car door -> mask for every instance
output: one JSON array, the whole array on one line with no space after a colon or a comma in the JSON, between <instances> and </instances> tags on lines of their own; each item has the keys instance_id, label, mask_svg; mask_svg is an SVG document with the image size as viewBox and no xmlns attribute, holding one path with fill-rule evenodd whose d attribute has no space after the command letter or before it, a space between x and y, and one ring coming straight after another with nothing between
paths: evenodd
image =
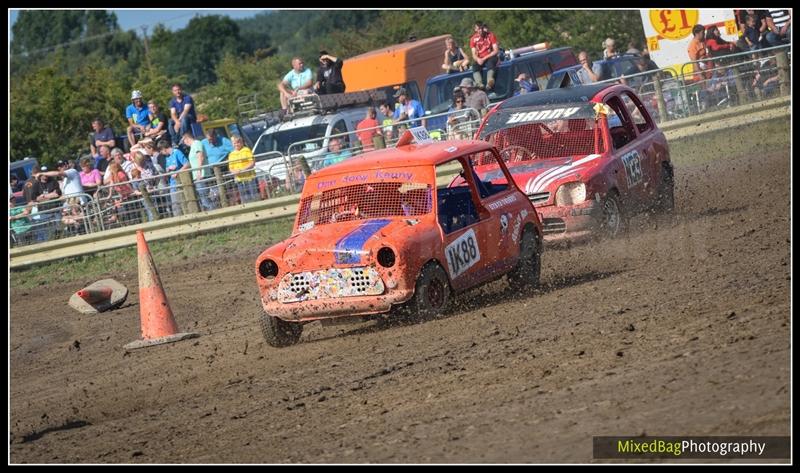
<instances>
[{"instance_id":1,"label":"car door","mask_svg":"<svg viewBox=\"0 0 800 473\"><path fill-rule=\"evenodd\" d=\"M642 189L644 198L651 199L655 196L660 176L660 167L658 153L656 149L656 142L655 123L646 108L638 98L630 92L626 91L619 94L629 113L634 126L638 134L637 143L636 147L642 151L641 162L643 170L643 176Z\"/></svg>"},{"instance_id":2,"label":"car door","mask_svg":"<svg viewBox=\"0 0 800 473\"><path fill-rule=\"evenodd\" d=\"M605 104L609 107L608 124L612 140L612 145L615 159L620 159L626 178L619 180L618 184L625 189L621 189L626 206L637 207L646 199L645 183L651 179L651 170L647 168L647 160L646 147L638 137L638 133L623 101L616 93L604 99Z\"/></svg>"},{"instance_id":3,"label":"car door","mask_svg":"<svg viewBox=\"0 0 800 473\"><path fill-rule=\"evenodd\" d=\"M488 279L490 275L487 271L487 265L492 261L496 251L489 243L492 234L491 230L493 224L490 213L482 205L476 185L476 178L471 174L472 170L466 158L462 156L437 166L437 174L456 172L457 176L451 183L443 182L437 185L437 219L443 235L443 251L442 260L451 280L451 284L456 291L468 288Z\"/></svg>"}]
</instances>

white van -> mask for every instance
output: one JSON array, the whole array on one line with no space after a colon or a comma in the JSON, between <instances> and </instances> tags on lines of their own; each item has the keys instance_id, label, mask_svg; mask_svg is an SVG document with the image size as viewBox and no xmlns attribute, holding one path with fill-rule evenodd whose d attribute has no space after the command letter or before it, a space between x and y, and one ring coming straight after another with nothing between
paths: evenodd
<instances>
[{"instance_id":1,"label":"white van","mask_svg":"<svg viewBox=\"0 0 800 473\"><path fill-rule=\"evenodd\" d=\"M303 116L271 126L260 135L253 149L257 173L282 180L286 178L286 165L289 155L293 157L301 155L313 166L314 159L322 156L327 152L330 136L351 133L342 137L342 149L348 149L360 145L355 133L358 123L365 119L367 107L363 106L339 110L330 114ZM384 118L380 111L376 108L378 123ZM280 157L276 152L281 153Z\"/></svg>"}]
</instances>

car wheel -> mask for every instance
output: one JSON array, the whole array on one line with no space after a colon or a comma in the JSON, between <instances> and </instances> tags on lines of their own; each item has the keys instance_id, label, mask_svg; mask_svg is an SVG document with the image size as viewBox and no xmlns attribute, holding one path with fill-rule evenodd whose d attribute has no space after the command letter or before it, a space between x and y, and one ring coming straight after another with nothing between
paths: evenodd
<instances>
[{"instance_id":1,"label":"car wheel","mask_svg":"<svg viewBox=\"0 0 800 473\"><path fill-rule=\"evenodd\" d=\"M523 232L520 244L520 258L516 266L508 275L509 284L512 290L516 292L520 292L529 291L538 287L540 278L541 268L541 249L538 240L534 231L527 227Z\"/></svg>"},{"instance_id":2,"label":"car wheel","mask_svg":"<svg viewBox=\"0 0 800 473\"><path fill-rule=\"evenodd\" d=\"M406 311L410 319L415 320L429 320L445 311L450 301L450 289L448 277L444 270L440 265L433 263L428 263L421 271L416 283L414 297L406 304Z\"/></svg>"},{"instance_id":3,"label":"car wheel","mask_svg":"<svg viewBox=\"0 0 800 473\"><path fill-rule=\"evenodd\" d=\"M303 327L301 323L297 322L287 322L277 317L262 313L260 322L262 333L266 342L273 347L285 347L297 343L302 333Z\"/></svg>"},{"instance_id":4,"label":"car wheel","mask_svg":"<svg viewBox=\"0 0 800 473\"><path fill-rule=\"evenodd\" d=\"M602 205L602 212L599 235L606 238L614 238L624 233L626 229L626 217L623 210L618 193L613 190L607 193Z\"/></svg>"},{"instance_id":5,"label":"car wheel","mask_svg":"<svg viewBox=\"0 0 800 473\"><path fill-rule=\"evenodd\" d=\"M659 183L656 199L655 211L666 213L672 213L674 210L674 178L671 166L662 166L661 171L661 177Z\"/></svg>"}]
</instances>

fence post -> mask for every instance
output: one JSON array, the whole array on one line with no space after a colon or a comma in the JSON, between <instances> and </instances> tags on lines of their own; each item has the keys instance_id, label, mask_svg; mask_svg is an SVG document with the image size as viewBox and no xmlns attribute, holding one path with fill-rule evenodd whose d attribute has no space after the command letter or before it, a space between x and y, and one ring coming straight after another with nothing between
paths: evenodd
<instances>
[{"instance_id":1,"label":"fence post","mask_svg":"<svg viewBox=\"0 0 800 473\"><path fill-rule=\"evenodd\" d=\"M198 213L199 211L198 201L194 186L193 187L192 171L184 172L179 173L179 178L184 194L184 200L185 200L188 213Z\"/></svg>"},{"instance_id":2,"label":"fence post","mask_svg":"<svg viewBox=\"0 0 800 473\"><path fill-rule=\"evenodd\" d=\"M734 81L737 93L738 105L744 105L750 102L750 99L748 91L745 87L745 83L742 79L742 73L740 67L734 67L735 74L734 75Z\"/></svg>"},{"instance_id":3,"label":"fence post","mask_svg":"<svg viewBox=\"0 0 800 473\"><path fill-rule=\"evenodd\" d=\"M228 205L226 189L225 190L224 184L221 167L215 166L213 169L217 184L221 207L227 207Z\"/></svg>"},{"instance_id":4,"label":"fence post","mask_svg":"<svg viewBox=\"0 0 800 473\"><path fill-rule=\"evenodd\" d=\"M776 53L776 62L778 70L778 75L781 96L788 95L790 90L789 83L789 66L787 54L785 50L783 50Z\"/></svg>"},{"instance_id":5,"label":"fence post","mask_svg":"<svg viewBox=\"0 0 800 473\"><path fill-rule=\"evenodd\" d=\"M154 220L159 220L160 216L157 208L155 207L147 189L145 185L140 186L140 192L141 192L144 204L146 208L152 216Z\"/></svg>"},{"instance_id":6,"label":"fence post","mask_svg":"<svg viewBox=\"0 0 800 473\"><path fill-rule=\"evenodd\" d=\"M657 103L658 112L662 122L670 120L667 113L665 101L663 96L661 80L659 74L654 74L654 84L655 92Z\"/></svg>"}]
</instances>

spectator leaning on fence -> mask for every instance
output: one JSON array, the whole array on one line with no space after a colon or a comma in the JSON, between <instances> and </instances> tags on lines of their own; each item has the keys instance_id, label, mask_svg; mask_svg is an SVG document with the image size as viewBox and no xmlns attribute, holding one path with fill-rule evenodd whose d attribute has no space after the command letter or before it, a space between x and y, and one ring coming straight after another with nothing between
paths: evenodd
<instances>
[{"instance_id":1,"label":"spectator leaning on fence","mask_svg":"<svg viewBox=\"0 0 800 473\"><path fill-rule=\"evenodd\" d=\"M81 184L86 193L94 195L102 183L102 176L98 170L92 167L92 162L91 158L86 157L81 160L81 166L82 170L79 174Z\"/></svg>"},{"instance_id":2,"label":"spectator leaning on fence","mask_svg":"<svg viewBox=\"0 0 800 473\"><path fill-rule=\"evenodd\" d=\"M197 117L194 102L191 96L183 92L181 83L176 83L172 85L172 91L173 97L169 103L171 120L169 120L168 129L172 144L176 146L178 145L182 136L187 130L191 130L193 124L197 122Z\"/></svg>"},{"instance_id":3,"label":"spectator leaning on fence","mask_svg":"<svg viewBox=\"0 0 800 473\"><path fill-rule=\"evenodd\" d=\"M80 173L69 165L68 161L60 160L57 164L57 170L44 172L44 174L51 177L55 177L63 183L61 187L63 197L68 198L64 205L65 207L79 202L84 204L89 201L85 194L85 190L82 184ZM91 165L91 157L86 157L81 161L86 163L89 168Z\"/></svg>"},{"instance_id":4,"label":"spectator leaning on fence","mask_svg":"<svg viewBox=\"0 0 800 473\"><path fill-rule=\"evenodd\" d=\"M189 169L190 163L186 157L177 146L173 146L168 140L162 140L158 142L158 150L166 156L166 167L165 172L170 173L169 183L172 212L173 216L177 216L182 215L183 190L179 185L179 171Z\"/></svg>"},{"instance_id":5,"label":"spectator leaning on fence","mask_svg":"<svg viewBox=\"0 0 800 473\"><path fill-rule=\"evenodd\" d=\"M589 84L601 80L602 74L602 65L594 63L590 60L586 51L580 51L578 55L578 61L581 67L575 72L581 81L581 84Z\"/></svg>"},{"instance_id":6,"label":"spectator leaning on fence","mask_svg":"<svg viewBox=\"0 0 800 473\"><path fill-rule=\"evenodd\" d=\"M220 137L214 129L210 129L206 131L206 139L202 140L206 160L204 161L208 164L215 164L223 162L233 150L233 145L227 137ZM207 171L206 175L210 176L214 171Z\"/></svg>"},{"instance_id":7,"label":"spectator leaning on fence","mask_svg":"<svg viewBox=\"0 0 800 473\"><path fill-rule=\"evenodd\" d=\"M422 118L422 127L426 126L425 114L422 106L419 101L412 99L405 88L401 87L394 93L394 98L398 99L399 106L396 106L393 117L395 123L402 122L409 120L415 120L410 123L411 128L420 126L420 121L416 119Z\"/></svg>"},{"instance_id":8,"label":"spectator leaning on fence","mask_svg":"<svg viewBox=\"0 0 800 473\"><path fill-rule=\"evenodd\" d=\"M242 137L238 135L233 135L231 139L234 149L228 156L229 170L234 176L242 203L257 201L259 197L255 170L255 162L252 151L249 147L245 146Z\"/></svg>"}]
</instances>

